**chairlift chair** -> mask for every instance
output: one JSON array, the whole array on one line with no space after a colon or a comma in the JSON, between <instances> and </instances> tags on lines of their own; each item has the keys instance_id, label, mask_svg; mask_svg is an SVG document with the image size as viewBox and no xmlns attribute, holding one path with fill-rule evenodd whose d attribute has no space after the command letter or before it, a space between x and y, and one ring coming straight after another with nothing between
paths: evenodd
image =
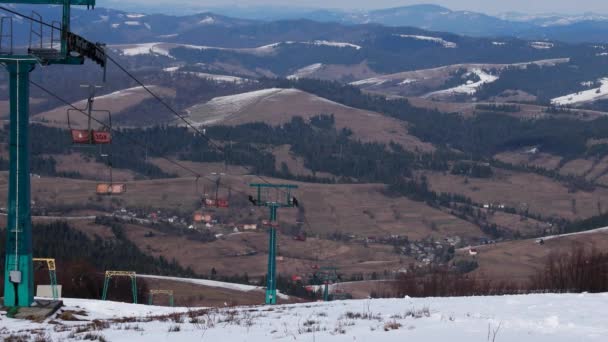
<instances>
[{"instance_id":1,"label":"chairlift chair","mask_svg":"<svg viewBox=\"0 0 608 342\"><path fill-rule=\"evenodd\" d=\"M99 113L107 113L109 122L109 126L98 130L91 129L91 118L89 115L87 129L77 129L72 126L70 118L70 113L75 112L84 112L76 109L68 109L67 116L68 127L71 133L72 143L78 145L94 145L109 144L112 142L111 131L111 112L104 110L91 110L92 113L98 112Z\"/></svg>"}]
</instances>

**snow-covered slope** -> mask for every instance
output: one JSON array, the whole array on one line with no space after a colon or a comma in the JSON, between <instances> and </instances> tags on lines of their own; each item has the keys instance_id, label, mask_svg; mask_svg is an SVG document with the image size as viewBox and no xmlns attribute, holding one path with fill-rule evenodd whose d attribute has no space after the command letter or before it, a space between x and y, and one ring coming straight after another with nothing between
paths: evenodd
<instances>
[{"instance_id":1,"label":"snow-covered slope","mask_svg":"<svg viewBox=\"0 0 608 342\"><path fill-rule=\"evenodd\" d=\"M598 100L608 97L608 78L604 78L600 80L601 86L598 88L587 90L572 94L567 95L552 99L551 102L556 105L569 105L588 102L592 102Z\"/></svg>"},{"instance_id":2,"label":"snow-covered slope","mask_svg":"<svg viewBox=\"0 0 608 342\"><path fill-rule=\"evenodd\" d=\"M26 341L35 334L45 336L46 340L72 341L99 336L108 341L230 341L264 342L269 341L371 341L394 342L410 341L443 342L498 341L537 342L605 341L608 334L608 317L604 314L608 302L608 294L547 294L518 296L360 300L302 304L215 309L171 308L89 300L65 299L66 310L73 310L80 321L64 321L59 317L52 317L41 323L9 319L3 314L0 318L0 337L25 336Z\"/></svg>"}]
</instances>

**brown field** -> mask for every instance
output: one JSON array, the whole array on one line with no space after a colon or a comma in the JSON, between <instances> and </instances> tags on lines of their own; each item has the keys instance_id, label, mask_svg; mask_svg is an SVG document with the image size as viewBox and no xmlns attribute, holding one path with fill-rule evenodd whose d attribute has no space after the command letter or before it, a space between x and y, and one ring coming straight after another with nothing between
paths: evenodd
<instances>
[{"instance_id":1,"label":"brown field","mask_svg":"<svg viewBox=\"0 0 608 342\"><path fill-rule=\"evenodd\" d=\"M391 198L383 194L385 186L372 184L354 185L333 185L297 183L301 188L295 193L308 217L310 233L326 234L334 232L341 232L363 236L405 235L412 239L420 239L430 236L437 238L458 235L466 237L478 237L483 235L475 225L452 216L448 213L430 207L423 203L412 201L404 197ZM208 190L214 190L214 185L208 180L201 179L198 194L196 190L194 177L136 181L127 181L127 193L113 198L119 200L122 206L136 207L170 208L188 212L195 210L203 190L203 183ZM110 199L97 197L94 192L97 181L78 180L42 177L32 179L32 198L43 204L53 204L58 201L64 205L80 206L87 203L108 204ZM223 189L219 196L228 196L226 187L232 187L232 201L236 204L230 213L235 220L253 220L267 216L265 211L258 210L254 217L248 218L250 208L245 195L253 192L248 184L261 181L251 176L239 176L227 175L222 178ZM297 220L297 210L285 210L279 212L279 220L287 224L294 225ZM6 191L6 171L0 174L0 191ZM283 183L284 181L267 178L268 181ZM6 198L0 198L0 204L4 205Z\"/></svg>"},{"instance_id":2,"label":"brown field","mask_svg":"<svg viewBox=\"0 0 608 342\"><path fill-rule=\"evenodd\" d=\"M559 167L562 158L558 156L553 155L546 153L538 153L534 154L522 152L505 152L495 155L494 158L506 163L517 165L526 165L539 167L544 168L549 170L553 170Z\"/></svg>"},{"instance_id":3,"label":"brown field","mask_svg":"<svg viewBox=\"0 0 608 342\"><path fill-rule=\"evenodd\" d=\"M277 90L273 92L268 92L254 99L250 99L248 103L227 108L227 103L236 102L240 95L221 98L221 105L213 101L190 108L190 119L195 122L209 124L237 125L254 122L264 122L271 125L279 125L290 121L293 116L300 116L306 119L322 114L334 114L337 129L350 128L354 133L355 137L365 141L377 141L386 143L393 141L402 145L409 150L431 151L435 149L431 144L425 143L407 133L407 123L376 113L352 108L300 91L291 89Z\"/></svg>"},{"instance_id":4,"label":"brown field","mask_svg":"<svg viewBox=\"0 0 608 342\"><path fill-rule=\"evenodd\" d=\"M231 234L211 243L203 243L174 235L163 234L150 228L129 224L126 229L128 238L133 241L143 252L156 256L163 256L169 260L175 259L184 267L190 267L199 274L210 274L211 269L215 268L220 276L226 276L246 273L252 277L261 277L266 273L268 236L265 232L251 232ZM309 238L306 242L296 241L290 237L279 233L278 248L278 256L283 258L277 262L278 273L285 275L309 275L314 272L313 265L332 265L338 267L340 271L347 274L398 269L412 260L394 253L392 247L383 245L370 245L366 248L362 244L352 243L343 243L313 238ZM155 234L151 237L144 237L150 230ZM242 255L251 251L258 254L248 256Z\"/></svg>"},{"instance_id":5,"label":"brown field","mask_svg":"<svg viewBox=\"0 0 608 342\"><path fill-rule=\"evenodd\" d=\"M469 178L467 185L464 177L449 174L445 174L435 172L427 174L432 189L440 192L459 193L471 198L478 203L497 203L516 208L527 206L530 212L537 213L547 216L555 216L569 219L584 218L597 215L597 204L602 202L608 195L608 189L598 188L592 192L578 191L570 194L567 187L549 178L534 174L495 170L495 176L489 179L481 179ZM575 210L573 210L573 200L575 205Z\"/></svg>"},{"instance_id":6,"label":"brown field","mask_svg":"<svg viewBox=\"0 0 608 342\"><path fill-rule=\"evenodd\" d=\"M484 209L483 211L488 215L488 222L493 223L501 227L504 227L514 232L518 231L524 236L536 236L543 233L551 229L549 224L520 216L497 211L490 213L489 210Z\"/></svg>"},{"instance_id":7,"label":"brown field","mask_svg":"<svg viewBox=\"0 0 608 342\"><path fill-rule=\"evenodd\" d=\"M461 258L476 259L480 266L474 273L482 278L487 279L523 282L527 282L537 272L542 269L547 257L552 253L566 253L571 251L573 247L583 246L587 250L597 249L601 251L608 248L608 233L604 232L575 235L546 240L544 245L537 244L534 239L514 241L477 247L479 254L475 257L469 256L467 251L461 250L457 253Z\"/></svg>"},{"instance_id":8,"label":"brown field","mask_svg":"<svg viewBox=\"0 0 608 342\"><path fill-rule=\"evenodd\" d=\"M109 182L109 170L108 166L102 163L95 162L94 160L87 160L79 153L73 153L69 155L55 155L51 156L57 161L56 170L59 172L79 172L85 179L89 179L101 182ZM115 181L130 181L135 179L135 173L129 170L119 169L112 169L112 176Z\"/></svg>"}]
</instances>

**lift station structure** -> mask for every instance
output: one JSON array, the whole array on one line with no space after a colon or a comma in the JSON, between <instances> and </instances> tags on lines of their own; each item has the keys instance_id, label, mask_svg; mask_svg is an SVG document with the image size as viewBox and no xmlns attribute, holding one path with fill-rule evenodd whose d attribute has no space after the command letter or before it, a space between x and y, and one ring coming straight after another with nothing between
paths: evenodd
<instances>
[{"instance_id":1,"label":"lift station structure","mask_svg":"<svg viewBox=\"0 0 608 342\"><path fill-rule=\"evenodd\" d=\"M9 71L10 109L9 186L7 207L8 207L4 294L4 307L28 307L32 305L34 297L34 280L33 273L30 172L29 125L29 107L30 73L38 65L82 65L87 57L105 68L107 62L104 45L92 43L70 31L70 18L71 6L84 6L94 8L96 0L0 0L0 4L60 5L62 9L62 21L59 27L44 23L41 19L29 18L32 22L31 36L34 34L40 37L40 45L35 47L30 44L26 52L14 52L12 16L1 19L0 39L11 43L0 44L0 63ZM43 38L42 29L43 25L50 27L52 38L56 31L60 31L59 48L54 48L52 40L49 47L42 44ZM34 22L40 26L39 32L33 33Z\"/></svg>"},{"instance_id":2,"label":"lift station structure","mask_svg":"<svg viewBox=\"0 0 608 342\"><path fill-rule=\"evenodd\" d=\"M298 201L291 195L291 191L298 188L298 185L280 184L272 184L265 183L261 184L250 184L250 186L257 189L257 197L249 196L249 200L256 206L269 208L269 223L268 221L269 235L268 266L267 273L267 285L265 299L265 304L276 304L277 300L276 289L276 266L277 238L276 229L278 224L277 219L277 212L279 208L292 208L298 206ZM273 190L282 193L286 196L281 200L282 195L277 196L274 200L263 197L263 190Z\"/></svg>"}]
</instances>

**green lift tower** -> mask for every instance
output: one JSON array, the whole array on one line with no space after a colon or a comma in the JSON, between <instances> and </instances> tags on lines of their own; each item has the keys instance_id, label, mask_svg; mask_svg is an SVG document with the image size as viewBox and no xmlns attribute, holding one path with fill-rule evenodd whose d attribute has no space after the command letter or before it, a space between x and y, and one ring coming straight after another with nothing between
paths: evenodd
<instances>
[{"instance_id":1,"label":"green lift tower","mask_svg":"<svg viewBox=\"0 0 608 342\"><path fill-rule=\"evenodd\" d=\"M297 185L273 184L265 184L250 184L251 187L257 188L257 197L251 196L248 198L254 205L269 208L270 214L268 225L269 231L268 271L267 272L267 284L265 300L265 304L276 304L277 300L276 291L276 260L277 238L276 230L277 224L277 212L279 208L291 208L299 206L296 198L291 196L291 190L297 189ZM276 196L275 200L271 200L262 196L264 190L274 190L285 194L285 198L281 199L282 195Z\"/></svg>"},{"instance_id":2,"label":"green lift tower","mask_svg":"<svg viewBox=\"0 0 608 342\"><path fill-rule=\"evenodd\" d=\"M9 73L10 105L10 141L9 154L10 160L9 177L7 233L5 267L4 305L8 307L29 307L33 303L34 291L31 220L29 146L29 107L30 73L37 64L44 65L58 64L71 65L81 65L88 57L105 68L106 62L105 50L103 45L89 42L83 38L70 32L70 11L72 5L86 6L92 9L95 5L95 0L0 0L0 4L61 5L63 10L61 27L47 25L40 19L28 18L41 29L36 34L40 39L40 45L33 47L31 43L27 51L15 52L13 48L12 25L12 16L1 19L0 40L10 40L10 44L0 44L0 64L4 66ZM51 36L57 31L61 34L59 50L54 47L52 42L49 47L42 44L43 37L42 30L43 25L50 26ZM10 13L12 9L2 8Z\"/></svg>"}]
</instances>

